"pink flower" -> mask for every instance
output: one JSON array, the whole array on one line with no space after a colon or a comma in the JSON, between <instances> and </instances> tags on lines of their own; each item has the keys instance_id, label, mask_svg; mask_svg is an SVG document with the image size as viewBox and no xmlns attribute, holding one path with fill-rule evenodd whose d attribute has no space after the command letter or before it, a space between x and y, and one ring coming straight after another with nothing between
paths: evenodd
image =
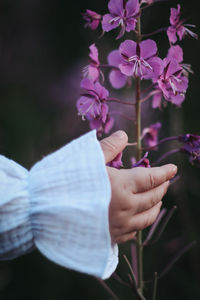
<instances>
[{"instance_id":1,"label":"pink flower","mask_svg":"<svg viewBox=\"0 0 200 300\"><path fill-rule=\"evenodd\" d=\"M113 68L109 75L109 79L112 86L114 88L118 89L123 87L127 82L128 78L126 75L122 74L118 67L119 67L120 64L123 63L123 59L120 54L118 50L113 50L108 56L108 63L111 67L112 66L116 68Z\"/></svg>"},{"instance_id":2,"label":"pink flower","mask_svg":"<svg viewBox=\"0 0 200 300\"><path fill-rule=\"evenodd\" d=\"M177 10L176 8L171 8L170 22L171 26L168 27L167 32L168 37L170 42L174 44L177 40L177 35L180 41L181 40L187 35L191 36L196 39L198 38L197 34L196 34L186 27L195 27L195 25L187 24L183 24L184 22L184 20L180 20L180 11L181 7L179 3L177 6Z\"/></svg>"},{"instance_id":3,"label":"pink flower","mask_svg":"<svg viewBox=\"0 0 200 300\"><path fill-rule=\"evenodd\" d=\"M88 8L84 14L83 12L83 18L86 22L85 27L89 27L93 30L95 30L98 26L100 22L101 19L101 15L91 10L88 10Z\"/></svg>"},{"instance_id":4,"label":"pink flower","mask_svg":"<svg viewBox=\"0 0 200 300\"><path fill-rule=\"evenodd\" d=\"M90 80L86 78L81 81L81 87L87 91L78 99L77 103L77 107L79 114L80 115L81 115L84 120L85 116L89 121L98 120L102 122L103 123L105 123L107 119L108 109L108 105L106 104L106 100L109 95L109 92L98 82L95 83Z\"/></svg>"},{"instance_id":5,"label":"pink flower","mask_svg":"<svg viewBox=\"0 0 200 300\"><path fill-rule=\"evenodd\" d=\"M147 151L144 156L137 162L136 163L134 158L131 159L132 163L132 168L138 167L142 167L149 168L151 167L150 164L148 157L147 159L148 153Z\"/></svg>"},{"instance_id":6,"label":"pink flower","mask_svg":"<svg viewBox=\"0 0 200 300\"><path fill-rule=\"evenodd\" d=\"M153 147L157 145L158 141L158 134L161 127L162 126L160 122L156 122L158 123L155 123L151 125L147 128L144 128L142 134L144 142L147 147Z\"/></svg>"},{"instance_id":7,"label":"pink flower","mask_svg":"<svg viewBox=\"0 0 200 300\"><path fill-rule=\"evenodd\" d=\"M105 122L103 122L101 116L98 116L94 119L89 122L90 124L90 128L92 129L96 129L97 131L98 136L101 137L103 133L108 134L112 128L114 124L114 120L113 117L109 116L109 114L107 114Z\"/></svg>"},{"instance_id":8,"label":"pink flower","mask_svg":"<svg viewBox=\"0 0 200 300\"><path fill-rule=\"evenodd\" d=\"M158 87L159 86L154 86L158 89L155 89L153 97L152 106L154 108L160 108L161 106L161 102L163 97L163 93L162 92Z\"/></svg>"},{"instance_id":9,"label":"pink flower","mask_svg":"<svg viewBox=\"0 0 200 300\"><path fill-rule=\"evenodd\" d=\"M125 75L128 76L141 77L141 79L154 79L158 77L162 73L163 67L163 63L161 59L157 57L157 48L156 43L152 40L148 39L143 41L139 44L131 40L127 40L122 43L119 48L119 51L123 61L119 66L120 71Z\"/></svg>"},{"instance_id":10,"label":"pink flower","mask_svg":"<svg viewBox=\"0 0 200 300\"><path fill-rule=\"evenodd\" d=\"M107 166L108 166L119 169L122 167L123 167L122 158L122 152L120 152L112 161L107 164Z\"/></svg>"},{"instance_id":11,"label":"pink flower","mask_svg":"<svg viewBox=\"0 0 200 300\"><path fill-rule=\"evenodd\" d=\"M189 64L182 63L183 61L183 52L182 48L178 45L174 46L172 46L169 48L167 58L170 59L174 59L179 63L182 68L183 72L184 75L187 76L190 74L188 73L193 73L192 68L191 70L191 65Z\"/></svg>"},{"instance_id":12,"label":"pink flower","mask_svg":"<svg viewBox=\"0 0 200 300\"><path fill-rule=\"evenodd\" d=\"M139 15L139 1L137 0L129 0L126 2L122 0L110 0L108 4L109 14L107 14L103 16L102 25L103 30L107 32L119 26L121 26L121 30L117 38L118 39L122 37L124 35L125 31L129 32L135 30L137 19Z\"/></svg>"},{"instance_id":13,"label":"pink flower","mask_svg":"<svg viewBox=\"0 0 200 300\"><path fill-rule=\"evenodd\" d=\"M96 44L93 44L89 47L90 51L89 55L90 59L90 64L83 69L83 73L84 77L86 77L90 79L91 81L95 82L99 79L100 71L100 64L98 56L98 50L95 45Z\"/></svg>"},{"instance_id":14,"label":"pink flower","mask_svg":"<svg viewBox=\"0 0 200 300\"><path fill-rule=\"evenodd\" d=\"M192 147L199 147L200 149L200 136L196 134L184 134L186 135L179 136L178 139L179 141Z\"/></svg>"},{"instance_id":15,"label":"pink flower","mask_svg":"<svg viewBox=\"0 0 200 300\"><path fill-rule=\"evenodd\" d=\"M184 136L180 136L179 139L179 141L184 143L185 144L181 147L180 151L185 153L189 156L189 160L191 164L196 163L200 168L200 136L195 134L185 134Z\"/></svg>"},{"instance_id":16,"label":"pink flower","mask_svg":"<svg viewBox=\"0 0 200 300\"><path fill-rule=\"evenodd\" d=\"M170 102L178 106L180 106L182 102L183 102L185 98L185 94L188 87L188 79L187 77L183 75L182 69L177 60L173 59L165 58L163 61L164 65L164 69L162 74L159 77L157 81L157 89L161 91L165 99ZM160 97L161 94L158 91L157 97Z\"/></svg>"}]
</instances>

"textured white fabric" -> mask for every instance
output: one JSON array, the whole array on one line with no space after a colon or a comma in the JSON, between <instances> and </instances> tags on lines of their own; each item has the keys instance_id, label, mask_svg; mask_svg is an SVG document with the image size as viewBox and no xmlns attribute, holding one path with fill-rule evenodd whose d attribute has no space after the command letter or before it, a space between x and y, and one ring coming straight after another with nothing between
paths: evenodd
<instances>
[{"instance_id":1,"label":"textured white fabric","mask_svg":"<svg viewBox=\"0 0 200 300\"><path fill-rule=\"evenodd\" d=\"M59 265L106 279L112 274L118 263L118 245L111 245L108 220L108 210L111 194L109 179L106 171L103 153L97 140L95 131L91 131L41 160L28 171L16 163L0 155L0 259L11 259L30 251L36 246L45 256Z\"/></svg>"}]
</instances>

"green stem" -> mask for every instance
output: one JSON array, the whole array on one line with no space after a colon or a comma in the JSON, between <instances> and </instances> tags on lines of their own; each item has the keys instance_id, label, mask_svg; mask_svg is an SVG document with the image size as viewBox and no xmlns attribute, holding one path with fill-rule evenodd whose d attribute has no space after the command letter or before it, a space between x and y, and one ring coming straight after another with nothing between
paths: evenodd
<instances>
[{"instance_id":1,"label":"green stem","mask_svg":"<svg viewBox=\"0 0 200 300\"><path fill-rule=\"evenodd\" d=\"M142 150L141 143L141 92L141 80L138 76L136 79L136 131L137 151L137 160L141 159ZM139 293L143 295L143 288L144 284L143 279L143 250L142 235L142 231L139 231L137 237L137 252L138 272L138 284L137 288ZM136 42L139 43L141 42L141 38L142 38L141 34L141 30L140 17L138 19L136 30L137 34L136 35Z\"/></svg>"}]
</instances>

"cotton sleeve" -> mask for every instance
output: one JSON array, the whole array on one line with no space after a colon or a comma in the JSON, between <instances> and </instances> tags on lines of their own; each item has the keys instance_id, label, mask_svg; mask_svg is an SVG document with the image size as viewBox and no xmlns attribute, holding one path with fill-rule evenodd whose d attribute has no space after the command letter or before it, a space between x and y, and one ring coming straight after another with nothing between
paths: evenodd
<instances>
[{"instance_id":1,"label":"cotton sleeve","mask_svg":"<svg viewBox=\"0 0 200 300\"><path fill-rule=\"evenodd\" d=\"M12 161L0 155L0 259L11 259L28 252L36 248L48 258L59 265L105 279L113 273L118 263L118 245L112 245L109 231L108 212L111 195L111 188L104 161L104 156L99 143L96 138L96 131L91 131L68 144L59 150L49 155L34 165L30 172Z\"/></svg>"}]
</instances>

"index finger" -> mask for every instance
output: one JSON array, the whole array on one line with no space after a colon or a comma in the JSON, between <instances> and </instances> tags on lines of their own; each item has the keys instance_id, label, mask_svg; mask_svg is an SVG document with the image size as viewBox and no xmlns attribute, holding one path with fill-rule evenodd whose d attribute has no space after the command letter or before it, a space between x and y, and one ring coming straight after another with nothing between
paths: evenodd
<instances>
[{"instance_id":1,"label":"index finger","mask_svg":"<svg viewBox=\"0 0 200 300\"><path fill-rule=\"evenodd\" d=\"M160 167L146 168L144 168L138 167L131 170L133 173L133 193L139 193L147 191L152 189L160 185L174 177L177 172L177 166L176 166L172 164L168 164Z\"/></svg>"}]
</instances>

